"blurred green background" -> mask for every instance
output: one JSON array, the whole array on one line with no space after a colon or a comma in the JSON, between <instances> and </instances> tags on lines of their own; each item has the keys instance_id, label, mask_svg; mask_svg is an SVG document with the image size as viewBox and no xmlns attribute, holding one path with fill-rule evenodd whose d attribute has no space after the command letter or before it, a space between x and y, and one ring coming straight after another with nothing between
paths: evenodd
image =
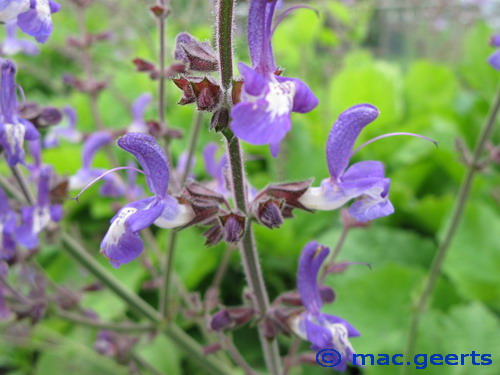
<instances>
[{"instance_id":1,"label":"blurred green background","mask_svg":"<svg viewBox=\"0 0 500 375\"><path fill-rule=\"evenodd\" d=\"M382 115L360 135L359 144L377 135L399 131L419 133L439 141L439 148L417 139L400 137L381 140L357 153L353 161L378 160L384 162L391 185L390 197L396 209L395 215L375 221L369 228L351 230L339 260L371 263L372 270L358 265L326 279L337 293L336 301L323 311L345 318L363 334L351 342L358 353L403 353L412 308L450 214L465 168L454 144L460 138L471 149L484 122L500 76L485 61L493 50L487 43L500 17L494 1L314 1L307 3L321 10L319 17L307 10L297 11L282 23L273 39L277 63L285 69L285 74L306 81L320 99L320 106L308 115L293 115L293 128L277 161L271 158L267 148L245 145L249 181L259 189L272 182L314 178L317 185L326 176L325 143L328 131L340 112L363 101L378 106ZM490 353L494 361L491 366L442 366L413 371L420 374L489 375L500 374L500 187L499 166L491 164L477 177L460 229L451 247L429 309L422 323L417 353ZM156 95L156 83L134 69L132 58L139 57L155 62L157 30L147 8L153 1L106 0L93 3L85 20L91 32L113 31L113 38L92 48L95 76L109 81L109 87L98 100L104 122L109 128L121 129L131 122L130 104L144 91ZM127 374L127 368L93 352L96 329L78 326L50 317L35 327L28 340L13 340L5 335L0 345L0 368L13 368L8 374ZM67 37L78 33L76 10L69 0L63 0L61 12L53 17L56 30L38 57L14 56L19 66L18 80L30 101L57 106L71 105L78 111L78 129L89 132L95 129L86 96L63 85L62 74L82 75L75 51L66 46ZM271 297L295 288L297 260L303 245L312 239L334 248L342 230L338 212L297 213L278 230L256 227L257 239L264 274ZM114 200L99 197L99 187L92 187L79 202L65 202L65 226L83 240L89 250L111 271L111 266L99 254L99 244L115 211ZM201 228L191 228L180 233L175 270L190 291L206 291L224 254L225 244L205 249ZM212 39L213 8L209 0L174 0L167 24L169 57L176 33L186 30L203 41ZM137 347L139 353L166 374L203 374L172 343L160 336L143 338ZM56 282L75 288L89 284L94 279L73 263L56 242L48 241L37 259ZM97 312L104 319L117 321L131 315L126 306L108 291L85 294L82 305ZM221 299L228 305L239 305L245 283L237 252L233 253L221 290ZM44 151L43 162L52 164L62 174L72 175L81 165L80 146L64 144L60 148ZM169 81L166 116L170 125L188 134L194 115L194 106L175 106L182 93ZM127 286L155 305L157 293L140 288L151 277L138 261L112 271ZM260 348L254 327L245 327L235 332L234 340L251 364L262 367ZM249 62L244 30L247 2L238 2L235 35L237 60ZM208 130L209 114L203 116L207 126L200 139L194 174L206 178L201 156L202 146L208 142L221 142L221 136ZM349 372L353 374L382 375L399 374L400 366L369 366ZM293 374L326 374L332 371L313 365L293 370ZM175 160L187 145L187 137L172 144ZM165 249L169 232L153 228L161 247ZM199 329L179 317L179 322L201 341ZM104 152L96 158L95 167L110 167ZM155 104L150 106L146 118L158 118ZM117 150L118 159L126 164L127 154ZM291 341L285 337L280 341L284 352ZM145 248L154 264L159 264L152 250ZM500 143L498 130L492 143Z\"/></svg>"}]
</instances>

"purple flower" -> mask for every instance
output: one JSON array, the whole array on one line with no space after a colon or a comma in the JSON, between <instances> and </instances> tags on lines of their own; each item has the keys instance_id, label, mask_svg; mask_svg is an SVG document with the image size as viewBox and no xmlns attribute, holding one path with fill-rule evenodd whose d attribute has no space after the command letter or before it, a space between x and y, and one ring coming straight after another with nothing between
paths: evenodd
<instances>
[{"instance_id":1,"label":"purple flower","mask_svg":"<svg viewBox=\"0 0 500 375\"><path fill-rule=\"evenodd\" d=\"M210 188L215 191L225 196L229 194L226 184L226 179L225 175L228 164L227 155L224 154L219 160L216 159L216 155L218 147L215 143L210 143L205 146L203 153L203 157L205 166L207 173L214 179L210 184Z\"/></svg>"},{"instance_id":2,"label":"purple flower","mask_svg":"<svg viewBox=\"0 0 500 375\"><path fill-rule=\"evenodd\" d=\"M360 336L360 333L348 322L338 317L320 312L323 304L317 280L320 268L330 252L330 249L313 241L307 244L302 251L299 261L297 285L301 300L305 308L304 312L293 318L292 323L293 330L297 335L311 343L311 349L317 351L324 349L333 349L338 351L341 355L341 361L334 369L344 372L348 361L352 362L354 351L349 341L349 337L353 337ZM336 362L335 358L331 361Z\"/></svg>"},{"instance_id":3,"label":"purple flower","mask_svg":"<svg viewBox=\"0 0 500 375\"><path fill-rule=\"evenodd\" d=\"M36 43L30 40L16 38L17 22L14 20L11 21L6 24L6 36L3 42L0 46L0 53L3 55L7 55L9 56L14 55L20 52L29 55L36 55L40 53L40 50Z\"/></svg>"},{"instance_id":4,"label":"purple flower","mask_svg":"<svg viewBox=\"0 0 500 375\"><path fill-rule=\"evenodd\" d=\"M50 222L57 222L61 220L63 212L61 204L52 205L50 201L50 181L52 174L52 169L49 165L41 167L38 183L38 192L37 201L33 206L27 207L23 207L21 211L22 224L16 230L16 238L19 243L29 249L33 249L37 247L39 243L39 234L48 226Z\"/></svg>"},{"instance_id":5,"label":"purple flower","mask_svg":"<svg viewBox=\"0 0 500 375\"><path fill-rule=\"evenodd\" d=\"M151 103L152 99L152 95L149 93L144 93L137 98L134 102L132 106L133 122L129 125L128 130L130 132L137 132L148 133L148 127L144 119L145 111L147 106Z\"/></svg>"},{"instance_id":6,"label":"purple flower","mask_svg":"<svg viewBox=\"0 0 500 375\"><path fill-rule=\"evenodd\" d=\"M244 83L241 95L241 102L234 106L231 113L232 121L230 125L231 129L237 137L249 143L257 145L269 144L272 155L276 157L279 152L281 142L291 128L291 112L307 113L317 106L318 100L306 84L298 79L281 77L276 75L277 68L275 64L271 43L273 16L277 1L261 0L252 0L250 6L248 29L248 40L253 69L242 63L238 63L238 67L244 79Z\"/></svg>"},{"instance_id":7,"label":"purple flower","mask_svg":"<svg viewBox=\"0 0 500 375\"><path fill-rule=\"evenodd\" d=\"M500 34L497 34L492 36L490 41L490 45L497 48L497 50L491 54L489 58L488 59L489 64L494 68L497 70L500 70Z\"/></svg>"},{"instance_id":8,"label":"purple flower","mask_svg":"<svg viewBox=\"0 0 500 375\"><path fill-rule=\"evenodd\" d=\"M130 262L139 256L143 249L143 243L138 233L153 224L166 228L173 228L182 226L193 220L194 214L189 206L179 204L177 200L168 194L168 189L170 174L168 162L162 150L153 137L142 133L129 133L118 139L118 146L135 156L143 170L150 190L155 195L151 197L127 204L112 218L110 227L101 244L101 251L110 261L115 268Z\"/></svg>"},{"instance_id":9,"label":"purple flower","mask_svg":"<svg viewBox=\"0 0 500 375\"><path fill-rule=\"evenodd\" d=\"M4 191L0 187L0 260L8 260L13 257L16 246L15 237L15 233L16 225L17 221L15 212L12 210L9 204L8 198Z\"/></svg>"},{"instance_id":10,"label":"purple flower","mask_svg":"<svg viewBox=\"0 0 500 375\"><path fill-rule=\"evenodd\" d=\"M18 116L16 92L16 83L15 79L16 69L15 64L9 60L2 60L1 65L0 104L0 145L5 151L7 160L9 165L13 166L19 163L24 163L25 153L23 147L24 140L34 140L39 138L40 136L34 125Z\"/></svg>"},{"instance_id":11,"label":"purple flower","mask_svg":"<svg viewBox=\"0 0 500 375\"><path fill-rule=\"evenodd\" d=\"M378 116L379 112L377 108L368 104L361 104L353 107L343 112L333 126L329 135L326 149L330 178L324 180L319 188L309 188L299 200L307 209L332 210L339 208L352 199L359 198L350 208L349 213L357 220L362 222L390 215L394 212L394 208L388 198L390 179L384 177L384 167L382 163L377 161L365 161L359 162L347 168L351 157L354 144L358 136L364 127L375 120Z\"/></svg>"},{"instance_id":12,"label":"purple flower","mask_svg":"<svg viewBox=\"0 0 500 375\"><path fill-rule=\"evenodd\" d=\"M102 148L112 143L114 139L112 133L105 131L101 131L91 134L84 143L82 154L83 164L81 169L74 175L70 177L69 184L69 188L72 190L76 190L84 188L94 180L103 174L106 170L93 168L91 166L96 152ZM112 174L108 174L103 177L104 183L100 190L101 195L111 197L120 197L124 195L126 191L126 187L124 182L118 175Z\"/></svg>"},{"instance_id":13,"label":"purple flower","mask_svg":"<svg viewBox=\"0 0 500 375\"><path fill-rule=\"evenodd\" d=\"M45 148L53 148L58 146L62 138L69 142L74 143L79 143L82 139L82 135L76 128L77 119L75 110L71 106L66 106L63 110L68 120L67 125L60 125L51 127L47 134L44 138L44 142L43 144Z\"/></svg>"},{"instance_id":14,"label":"purple flower","mask_svg":"<svg viewBox=\"0 0 500 375\"><path fill-rule=\"evenodd\" d=\"M53 28L51 14L60 11L60 5L52 0L29 0L29 8L27 11L20 13L17 17L18 24L22 31L29 35L34 37L39 43L45 43L51 35Z\"/></svg>"}]
</instances>

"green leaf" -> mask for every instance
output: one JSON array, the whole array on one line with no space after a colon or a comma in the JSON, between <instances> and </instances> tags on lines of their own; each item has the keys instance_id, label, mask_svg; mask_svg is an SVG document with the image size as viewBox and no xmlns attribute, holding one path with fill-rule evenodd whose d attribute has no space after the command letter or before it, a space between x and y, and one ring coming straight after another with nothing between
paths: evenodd
<instances>
[{"instance_id":1,"label":"green leaf","mask_svg":"<svg viewBox=\"0 0 500 375\"><path fill-rule=\"evenodd\" d=\"M495 308L500 310L500 249L498 239L498 231L494 228L500 228L500 219L498 215L492 208L477 201L470 201L458 230L449 249L449 253L444 265L444 271L451 279L464 297L481 301Z\"/></svg>"},{"instance_id":2,"label":"green leaf","mask_svg":"<svg viewBox=\"0 0 500 375\"><path fill-rule=\"evenodd\" d=\"M451 353L460 355L469 353L469 357L464 357L464 365L429 365L426 370L414 370L413 374L420 374L425 371L447 375L490 375L500 373L500 363L494 359L500 352L500 342L494 332L500 332L500 320L482 304L475 302L470 304L456 306L450 310L448 314L432 311L422 319L420 338L417 345L417 352L430 354L437 353L445 355ZM490 365L472 365L471 351L481 354L490 354L494 362ZM482 363L481 359L476 357L476 363Z\"/></svg>"},{"instance_id":3,"label":"green leaf","mask_svg":"<svg viewBox=\"0 0 500 375\"><path fill-rule=\"evenodd\" d=\"M377 223L366 229L352 229L348 235L341 253L338 260L357 262L362 262L371 264L376 269L382 267L389 263L396 263L414 266L421 266L426 267L430 264L435 248L433 241L422 237L412 232L383 226ZM340 235L340 228L331 231L318 238L318 242L328 246L333 249Z\"/></svg>"},{"instance_id":4,"label":"green leaf","mask_svg":"<svg viewBox=\"0 0 500 375\"><path fill-rule=\"evenodd\" d=\"M330 90L329 101L330 105L333 110L333 118L335 118L343 111L354 105L362 103L368 103L377 106L381 113L377 121L377 133L380 133L380 126L398 122L402 115L402 97L401 74L397 66L386 62L366 60L357 61L357 57L362 56L355 52L352 57L346 60L346 65L332 80L330 84Z\"/></svg>"},{"instance_id":5,"label":"green leaf","mask_svg":"<svg viewBox=\"0 0 500 375\"><path fill-rule=\"evenodd\" d=\"M421 60L413 63L410 68L408 73L405 78L405 92L410 110L414 114L419 114L433 112L448 112L452 108L458 89L458 84L451 69L445 65L435 63L428 61Z\"/></svg>"}]
</instances>

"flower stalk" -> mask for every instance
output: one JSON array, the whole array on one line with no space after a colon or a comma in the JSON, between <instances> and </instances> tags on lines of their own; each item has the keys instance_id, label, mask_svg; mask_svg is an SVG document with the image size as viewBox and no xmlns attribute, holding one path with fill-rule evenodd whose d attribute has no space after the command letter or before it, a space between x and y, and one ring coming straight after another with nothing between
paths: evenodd
<instances>
[{"instance_id":1,"label":"flower stalk","mask_svg":"<svg viewBox=\"0 0 500 375\"><path fill-rule=\"evenodd\" d=\"M230 107L230 93L233 76L232 43L232 37L234 4L234 0L219 0L217 10L217 39L219 58L219 66L222 86L224 91L226 105ZM269 299L261 270L251 224L247 224L242 238L239 245L245 275L254 298L255 307L261 319L267 314L269 307ZM247 216L247 188L245 180L245 173L240 142L229 129L225 129L224 134L227 141L227 150L229 158L230 177L235 206L243 215ZM277 342L266 338L263 325L259 323L259 335L266 365L270 374L277 375L282 373L281 359Z\"/></svg>"},{"instance_id":2,"label":"flower stalk","mask_svg":"<svg viewBox=\"0 0 500 375\"><path fill-rule=\"evenodd\" d=\"M62 230L61 235L62 243L70 255L83 267L120 298L133 310L140 316L148 320L156 326L156 328L169 338L194 361L205 370L214 375L229 375L234 372L228 368L214 357L208 357L203 353L203 348L180 328L174 324L164 326L162 316L152 307L136 294L131 291L124 286L96 260L91 256L85 248L70 235ZM17 171L17 174L13 170L15 178L23 189L24 198L31 204L34 200L24 176Z\"/></svg>"},{"instance_id":3,"label":"flower stalk","mask_svg":"<svg viewBox=\"0 0 500 375\"><path fill-rule=\"evenodd\" d=\"M473 155L468 167L466 174L460 188L453 213L447 229L433 260L423 291L416 304L415 310L411 320L406 351L407 355L411 356L414 352L417 338L420 321L427 307L428 301L431 296L442 269L443 264L454 236L459 225L469 197L474 177L479 170L478 166L481 158L486 148L487 143L494 129L500 108L500 87L499 87L485 123L482 129L474 149ZM405 368L402 373L407 374L409 370Z\"/></svg>"},{"instance_id":4,"label":"flower stalk","mask_svg":"<svg viewBox=\"0 0 500 375\"><path fill-rule=\"evenodd\" d=\"M178 232L173 229L169 237L167 248L167 253L164 259L164 263L162 267L164 271L163 282L160 291L160 299L159 308L161 315L168 319L168 310L167 305L169 301L170 293L170 287L173 271L173 266L175 254L175 249ZM196 111L189 142L188 151L188 155L185 167L182 172L180 184L182 190L188 176L198 141L203 118L203 113L200 111Z\"/></svg>"}]
</instances>

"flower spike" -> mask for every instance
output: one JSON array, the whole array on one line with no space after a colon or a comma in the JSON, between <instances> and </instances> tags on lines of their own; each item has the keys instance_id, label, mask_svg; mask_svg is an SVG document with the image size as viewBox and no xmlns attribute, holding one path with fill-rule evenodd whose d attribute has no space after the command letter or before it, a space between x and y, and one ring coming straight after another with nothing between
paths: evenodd
<instances>
[{"instance_id":1,"label":"flower spike","mask_svg":"<svg viewBox=\"0 0 500 375\"><path fill-rule=\"evenodd\" d=\"M388 197L390 182L385 176L383 164L377 161L361 161L348 168L354 144L362 129L376 119L379 113L377 108L369 104L359 104L343 112L333 126L328 138L326 150L327 162L331 177L322 181L321 187L308 189L300 198L299 202L308 209L329 210L338 209L351 200L358 198L350 207L349 212L356 220L363 222L390 215L395 211Z\"/></svg>"},{"instance_id":2,"label":"flower spike","mask_svg":"<svg viewBox=\"0 0 500 375\"><path fill-rule=\"evenodd\" d=\"M242 140L255 145L270 145L271 154L275 157L279 154L280 144L291 128L291 112L306 113L314 109L318 104L318 100L306 84L298 79L275 76L277 69L274 59L271 42L272 32L272 22L277 1L259 0L252 0L250 4L248 27L248 38L252 67L239 63L238 68L244 80L240 100L233 108L231 114L232 121L230 127L234 134Z\"/></svg>"},{"instance_id":3,"label":"flower spike","mask_svg":"<svg viewBox=\"0 0 500 375\"><path fill-rule=\"evenodd\" d=\"M139 256L143 249L144 245L138 233L153 224L168 228L182 227L194 218L194 213L189 206L180 204L176 199L168 194L168 186L170 174L168 162L160 147L152 136L141 133L128 133L118 140L118 146L135 156L142 168L153 196L127 204L115 215L107 232L101 243L101 253L108 258L113 267L117 268L122 265L130 262ZM136 170L130 167L123 167L122 169Z\"/></svg>"},{"instance_id":4,"label":"flower spike","mask_svg":"<svg viewBox=\"0 0 500 375\"><path fill-rule=\"evenodd\" d=\"M297 315L292 316L291 321L292 331L303 339L311 342L311 349L317 351L325 349L333 349L339 352L341 356L339 363L336 367L336 371L345 371L348 362L352 362L354 351L348 338L361 335L352 325L345 320L338 317L320 312L325 299L329 301L334 299L334 295L331 290L327 292L329 295L325 297L325 292L318 284L318 275L319 271L330 251L328 248L313 241L307 244L302 251L299 261L297 280L298 291L305 311Z\"/></svg>"}]
</instances>

